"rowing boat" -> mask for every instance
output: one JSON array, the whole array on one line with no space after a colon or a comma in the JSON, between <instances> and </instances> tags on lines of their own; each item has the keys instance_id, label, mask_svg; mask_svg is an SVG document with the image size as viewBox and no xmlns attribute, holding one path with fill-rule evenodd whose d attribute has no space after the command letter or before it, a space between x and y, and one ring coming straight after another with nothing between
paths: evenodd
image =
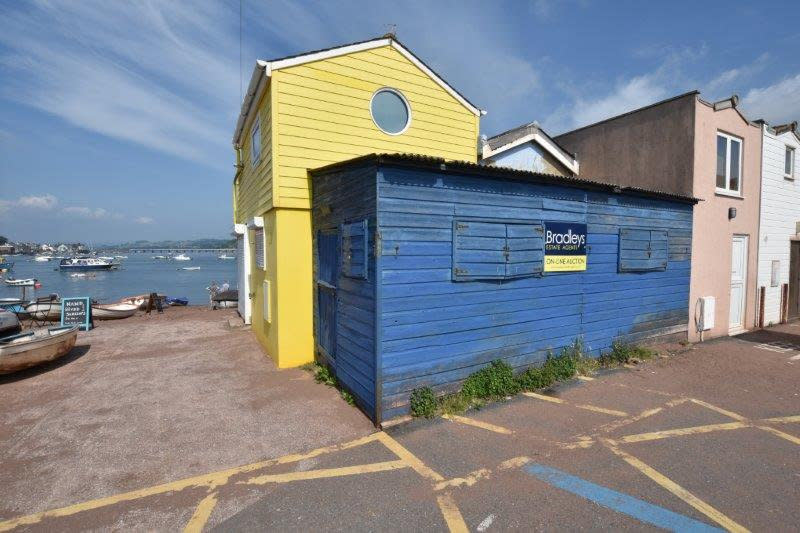
<instances>
[{"instance_id":1,"label":"rowing boat","mask_svg":"<svg viewBox=\"0 0 800 533\"><path fill-rule=\"evenodd\" d=\"M49 361L57 359L68 353L75 345L79 326L63 326L29 331L0 339L0 374L6 374L34 366Z\"/></svg>"}]
</instances>

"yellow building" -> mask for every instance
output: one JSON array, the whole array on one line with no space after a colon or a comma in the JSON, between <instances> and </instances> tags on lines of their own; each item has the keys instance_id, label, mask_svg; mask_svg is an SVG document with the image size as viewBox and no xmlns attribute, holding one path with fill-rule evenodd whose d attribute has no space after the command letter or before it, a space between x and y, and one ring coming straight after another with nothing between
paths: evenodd
<instances>
[{"instance_id":1,"label":"yellow building","mask_svg":"<svg viewBox=\"0 0 800 533\"><path fill-rule=\"evenodd\" d=\"M372 40L256 64L233 137L237 158L237 170L233 185L234 221L239 240L239 311L279 367L291 367L313 361L314 352L312 290L312 242L308 170L370 153L412 153L476 162L480 111L390 35Z\"/></svg>"}]
</instances>

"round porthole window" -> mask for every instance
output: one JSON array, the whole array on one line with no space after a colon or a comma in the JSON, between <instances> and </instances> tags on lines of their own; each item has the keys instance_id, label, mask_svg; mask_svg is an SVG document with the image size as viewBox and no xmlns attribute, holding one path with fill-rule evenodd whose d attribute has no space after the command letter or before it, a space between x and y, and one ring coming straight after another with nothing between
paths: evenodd
<instances>
[{"instance_id":1,"label":"round porthole window","mask_svg":"<svg viewBox=\"0 0 800 533\"><path fill-rule=\"evenodd\" d=\"M380 130L390 135L397 135L403 133L409 126L411 119L410 108L406 99L401 93L392 89L384 88L375 92L372 98L370 106L371 114L373 120Z\"/></svg>"}]
</instances>

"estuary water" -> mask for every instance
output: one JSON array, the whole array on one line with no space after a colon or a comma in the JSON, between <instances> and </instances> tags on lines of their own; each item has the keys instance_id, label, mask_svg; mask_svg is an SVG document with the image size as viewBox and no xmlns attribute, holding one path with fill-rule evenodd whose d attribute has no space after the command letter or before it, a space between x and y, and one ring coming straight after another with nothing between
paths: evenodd
<instances>
[{"instance_id":1,"label":"estuary water","mask_svg":"<svg viewBox=\"0 0 800 533\"><path fill-rule=\"evenodd\" d=\"M103 303L116 301L123 297L153 292L165 294L169 297L187 297L190 305L207 305L209 301L208 286L214 281L221 285L226 282L235 290L237 282L237 260L219 260L217 254L186 252L192 259L188 261L154 259L152 254L129 254L128 259L114 260L122 263L118 270L85 272L86 276L73 276L73 272L58 271L58 259L47 262L35 262L32 256L8 256L7 260L14 263L13 271L0 275L4 278L36 278L43 286L35 292L35 296L46 296L55 292L61 297L89 297ZM0 297L20 297L20 288L0 283ZM34 294L33 288L27 288L27 297L33 300ZM200 267L200 270L180 270L184 267Z\"/></svg>"}]
</instances>

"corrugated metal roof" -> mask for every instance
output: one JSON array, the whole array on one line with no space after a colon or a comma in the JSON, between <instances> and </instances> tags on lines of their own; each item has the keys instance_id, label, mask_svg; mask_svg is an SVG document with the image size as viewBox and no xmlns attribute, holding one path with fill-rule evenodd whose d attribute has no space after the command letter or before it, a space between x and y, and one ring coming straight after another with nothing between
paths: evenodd
<instances>
[{"instance_id":1,"label":"corrugated metal roof","mask_svg":"<svg viewBox=\"0 0 800 533\"><path fill-rule=\"evenodd\" d=\"M620 186L612 183L581 177L574 177L520 170L507 167L481 165L467 161L447 160L443 158L403 153L397 154L371 154L309 170L311 175L319 175L345 168L372 164L432 169L442 172L462 173L501 178L522 179L540 183L598 190L615 193L657 198L695 204L701 200L696 198L662 191L626 186Z\"/></svg>"}]
</instances>

